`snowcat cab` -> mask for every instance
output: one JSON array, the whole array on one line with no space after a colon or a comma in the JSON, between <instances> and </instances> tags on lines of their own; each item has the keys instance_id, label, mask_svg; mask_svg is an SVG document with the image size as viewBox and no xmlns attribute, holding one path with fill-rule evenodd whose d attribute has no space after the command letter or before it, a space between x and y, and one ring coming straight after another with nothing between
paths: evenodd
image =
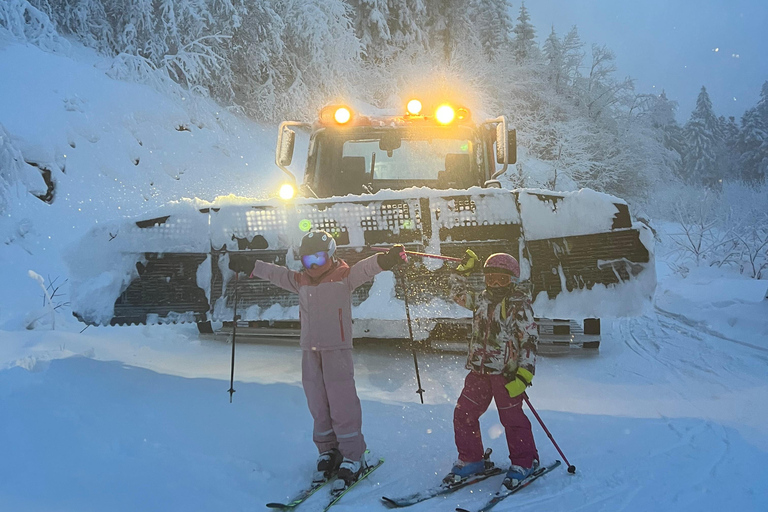
<instances>
[{"instance_id":1,"label":"snowcat cab","mask_svg":"<svg viewBox=\"0 0 768 512\"><path fill-rule=\"evenodd\" d=\"M352 264L376 252L371 247L401 243L409 250L461 258L468 247L484 258L495 252L513 253L521 263L521 277L530 287L540 321L541 345L597 347L600 341L599 316L638 314L655 289L651 235L643 225L633 226L625 201L589 190L567 193L527 189L505 190L497 179L516 159L516 136L503 116L475 123L468 109L444 104L426 114L412 101L406 114L394 116L363 116L344 106L326 106L313 124L286 121L280 124L275 162L289 177L278 198L265 202L242 200L199 205L189 201L156 218L94 227L84 242L80 257L91 243L110 243L120 267L104 271L72 261L73 311L80 320L90 324L197 322L202 331L209 331L212 320L230 328L237 310L239 335L298 336L298 297L259 279L238 278L237 271L248 272L257 258L300 270L295 248L308 229L325 229L337 239L337 256ZM450 302L451 272L448 264L416 257L395 278L388 272L354 291L354 338L405 339L409 337L401 298L407 292L416 340L465 339L469 331L469 312ZM299 185L291 171L297 128L309 130L309 147L303 182ZM472 279L472 284L482 288L482 275ZM94 297L107 298L107 303L95 304ZM554 318L582 318L583 322Z\"/></svg>"}]
</instances>

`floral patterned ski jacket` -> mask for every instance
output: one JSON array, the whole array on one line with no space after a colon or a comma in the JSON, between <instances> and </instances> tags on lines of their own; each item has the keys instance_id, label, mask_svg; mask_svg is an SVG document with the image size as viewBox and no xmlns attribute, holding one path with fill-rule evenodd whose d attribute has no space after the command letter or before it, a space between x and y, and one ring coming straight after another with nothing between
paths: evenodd
<instances>
[{"instance_id":1,"label":"floral patterned ski jacket","mask_svg":"<svg viewBox=\"0 0 768 512\"><path fill-rule=\"evenodd\" d=\"M466 368L479 374L502 374L510 380L514 379L518 368L523 368L534 374L538 341L538 331L529 295L515 290L501 302L493 302L485 291L478 293L467 289L467 280L459 276L454 283L452 296L458 304L473 311L473 325L472 334L468 344L468 354Z\"/></svg>"}]
</instances>

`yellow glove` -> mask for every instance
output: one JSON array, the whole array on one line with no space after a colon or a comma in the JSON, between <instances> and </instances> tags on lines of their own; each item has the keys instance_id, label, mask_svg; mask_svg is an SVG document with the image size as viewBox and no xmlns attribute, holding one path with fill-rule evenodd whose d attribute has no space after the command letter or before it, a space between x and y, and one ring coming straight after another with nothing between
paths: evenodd
<instances>
[{"instance_id":1,"label":"yellow glove","mask_svg":"<svg viewBox=\"0 0 768 512\"><path fill-rule=\"evenodd\" d=\"M456 270L460 273L468 275L475 269L476 264L480 264L480 260L476 254L471 250L467 249L463 258L459 265L457 266Z\"/></svg>"},{"instance_id":2,"label":"yellow glove","mask_svg":"<svg viewBox=\"0 0 768 512\"><path fill-rule=\"evenodd\" d=\"M515 379L505 385L510 397L516 397L525 392L526 388L531 385L533 374L524 368L518 368Z\"/></svg>"}]
</instances>

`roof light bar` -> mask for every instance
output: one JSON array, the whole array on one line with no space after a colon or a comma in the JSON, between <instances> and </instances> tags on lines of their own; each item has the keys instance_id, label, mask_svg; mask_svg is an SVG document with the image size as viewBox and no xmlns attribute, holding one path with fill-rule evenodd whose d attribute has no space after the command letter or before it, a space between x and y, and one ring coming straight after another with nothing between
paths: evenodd
<instances>
[{"instance_id":1,"label":"roof light bar","mask_svg":"<svg viewBox=\"0 0 768 512\"><path fill-rule=\"evenodd\" d=\"M408 114L413 115L420 115L422 108L422 103L416 99L411 99L407 104L407 110Z\"/></svg>"},{"instance_id":2,"label":"roof light bar","mask_svg":"<svg viewBox=\"0 0 768 512\"><path fill-rule=\"evenodd\" d=\"M449 105L445 104L438 107L435 113L435 116L438 122L441 124L447 125L453 121L455 117L455 110Z\"/></svg>"}]
</instances>

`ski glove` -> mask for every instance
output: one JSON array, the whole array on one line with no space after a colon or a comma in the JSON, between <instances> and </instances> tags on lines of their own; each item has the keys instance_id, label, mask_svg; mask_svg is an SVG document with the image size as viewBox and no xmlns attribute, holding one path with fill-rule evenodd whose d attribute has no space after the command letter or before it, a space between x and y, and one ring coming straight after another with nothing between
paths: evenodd
<instances>
[{"instance_id":1,"label":"ski glove","mask_svg":"<svg viewBox=\"0 0 768 512\"><path fill-rule=\"evenodd\" d=\"M407 262L407 255L404 246L399 244L394 246L386 253L384 253L377 256L377 262L383 271L390 270L397 265L402 264Z\"/></svg>"},{"instance_id":2,"label":"ski glove","mask_svg":"<svg viewBox=\"0 0 768 512\"><path fill-rule=\"evenodd\" d=\"M460 273L465 275L469 275L475 268L479 268L480 260L476 254L471 249L467 249L463 258L459 265L457 266L456 270Z\"/></svg>"},{"instance_id":3,"label":"ski glove","mask_svg":"<svg viewBox=\"0 0 768 512\"><path fill-rule=\"evenodd\" d=\"M514 398L525 392L526 388L531 385L533 374L529 371L523 368L518 368L515 379L505 385L510 397Z\"/></svg>"}]
</instances>

